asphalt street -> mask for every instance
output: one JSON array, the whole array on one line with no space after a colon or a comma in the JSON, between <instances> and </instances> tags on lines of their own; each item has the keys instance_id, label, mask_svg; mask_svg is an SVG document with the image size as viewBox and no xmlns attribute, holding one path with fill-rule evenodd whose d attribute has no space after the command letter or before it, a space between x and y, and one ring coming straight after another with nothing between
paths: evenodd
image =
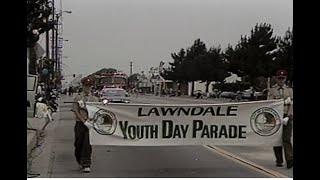
<instances>
[{"instance_id":1,"label":"asphalt street","mask_svg":"<svg viewBox=\"0 0 320 180\"><path fill-rule=\"evenodd\" d=\"M92 172L87 174L81 173L73 155L74 149L73 143L74 137L73 130L75 122L73 113L70 110L72 105L60 103L61 104L58 118L47 127L47 132L45 142L42 147L42 153L33 161L33 170L41 174L40 177L53 177L58 178L81 177L201 177L224 178L249 178L274 177L272 174L253 166L226 155L216 149L205 146L93 146L92 161ZM145 96L131 96L132 103L170 103L174 104L193 103L208 103L208 101L215 103L223 102L226 100L202 100L187 98ZM292 170L283 169L275 169L271 159L268 163L261 161L260 165L267 166L267 168L276 170L287 177L292 177ZM250 153L250 148L242 147L224 147L230 152L235 151L240 153ZM72 97L63 96L60 101L69 101ZM263 151L268 150L266 147ZM254 158L249 159L251 162ZM272 151L271 146L269 151Z\"/></svg>"}]
</instances>

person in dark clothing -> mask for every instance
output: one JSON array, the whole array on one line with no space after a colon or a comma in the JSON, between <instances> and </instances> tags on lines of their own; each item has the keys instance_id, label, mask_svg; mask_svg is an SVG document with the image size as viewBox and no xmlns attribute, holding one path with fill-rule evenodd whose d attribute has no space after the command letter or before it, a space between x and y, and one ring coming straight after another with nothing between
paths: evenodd
<instances>
[{"instance_id":1,"label":"person in dark clothing","mask_svg":"<svg viewBox=\"0 0 320 180\"><path fill-rule=\"evenodd\" d=\"M72 96L73 94L73 88L74 87L70 86L68 92L69 92L69 96Z\"/></svg>"},{"instance_id":2,"label":"person in dark clothing","mask_svg":"<svg viewBox=\"0 0 320 180\"><path fill-rule=\"evenodd\" d=\"M76 123L74 128L75 136L75 140L74 144L75 148L75 154L76 160L80 166L81 170L86 173L90 173L92 147L91 146L89 140L89 130L92 126L89 122L88 112L86 106L86 102L94 102L98 101L98 98L90 94L90 88L92 84L89 79L87 82L86 78L82 84L83 88L83 92L79 94L78 93L74 99L73 108L74 109L72 109L75 114L76 118Z\"/></svg>"},{"instance_id":3,"label":"person in dark clothing","mask_svg":"<svg viewBox=\"0 0 320 180\"><path fill-rule=\"evenodd\" d=\"M279 70L276 75L277 77L277 84L268 90L268 99L283 99L284 101L284 106L283 123L282 142L282 146L274 146L273 148L276 159L276 166L281 167L283 163L283 151L284 149L285 159L287 164L287 168L289 168L289 169L293 167L293 149L291 141L292 134L293 114L293 89L285 85L285 83L287 76L287 71L283 70Z\"/></svg>"},{"instance_id":4,"label":"person in dark clothing","mask_svg":"<svg viewBox=\"0 0 320 180\"><path fill-rule=\"evenodd\" d=\"M75 149L75 155L77 163L79 164L81 169L85 172L90 172L91 160L92 148L89 141L89 129L84 123L80 121L76 121L75 128L74 126L75 139L74 143ZM80 113L83 117L87 118L88 114L86 110L81 108Z\"/></svg>"}]
</instances>

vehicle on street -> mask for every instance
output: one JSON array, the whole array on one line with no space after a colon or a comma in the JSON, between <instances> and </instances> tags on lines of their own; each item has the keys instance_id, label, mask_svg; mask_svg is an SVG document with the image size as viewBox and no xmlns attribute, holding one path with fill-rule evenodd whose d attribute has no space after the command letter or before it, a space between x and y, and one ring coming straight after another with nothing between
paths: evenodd
<instances>
[{"instance_id":1,"label":"vehicle on street","mask_svg":"<svg viewBox=\"0 0 320 180\"><path fill-rule=\"evenodd\" d=\"M121 88L105 88L101 93L100 98L103 102L103 100L108 100L108 102L123 103L129 103L130 101L125 90Z\"/></svg>"},{"instance_id":2,"label":"vehicle on street","mask_svg":"<svg viewBox=\"0 0 320 180\"><path fill-rule=\"evenodd\" d=\"M268 94L268 89L266 88L267 89L263 89L261 93L263 94L260 96L258 96L258 100L267 100L268 96L267 98Z\"/></svg>"},{"instance_id":3,"label":"vehicle on street","mask_svg":"<svg viewBox=\"0 0 320 180\"><path fill-rule=\"evenodd\" d=\"M220 93L220 98L226 98L234 100L237 98L238 94L233 92L225 91Z\"/></svg>"},{"instance_id":4,"label":"vehicle on street","mask_svg":"<svg viewBox=\"0 0 320 180\"><path fill-rule=\"evenodd\" d=\"M245 90L240 93L241 95L241 99L256 100L264 99L263 98L264 94L263 92L253 91L252 89L249 89Z\"/></svg>"},{"instance_id":5,"label":"vehicle on street","mask_svg":"<svg viewBox=\"0 0 320 180\"><path fill-rule=\"evenodd\" d=\"M257 100L263 100L264 98L264 93L262 92L255 92L254 96L255 96Z\"/></svg>"}]
</instances>

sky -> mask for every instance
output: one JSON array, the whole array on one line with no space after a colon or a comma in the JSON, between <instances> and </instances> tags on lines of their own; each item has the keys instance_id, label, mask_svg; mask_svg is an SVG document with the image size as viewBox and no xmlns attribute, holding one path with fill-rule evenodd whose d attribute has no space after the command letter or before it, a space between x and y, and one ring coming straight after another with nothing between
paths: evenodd
<instances>
[{"instance_id":1,"label":"sky","mask_svg":"<svg viewBox=\"0 0 320 180\"><path fill-rule=\"evenodd\" d=\"M258 23L269 23L274 30L274 34L278 36L283 36L288 27L292 28L293 20L293 4L292 0L62 0L62 10L71 10L73 14L63 14L63 38L69 40L63 44L63 71L65 75L74 74L88 75L103 68L114 68L129 74L130 70L130 61L133 61L133 73L139 73L142 71L147 71L152 67L159 66L159 61L164 61L166 66L173 61L170 55L174 52L178 52L182 48L186 49L192 45L194 41L199 38L206 44L207 48L220 45L224 49L228 44L235 45L240 39L240 35L249 35L252 28Z\"/></svg>"}]
</instances>

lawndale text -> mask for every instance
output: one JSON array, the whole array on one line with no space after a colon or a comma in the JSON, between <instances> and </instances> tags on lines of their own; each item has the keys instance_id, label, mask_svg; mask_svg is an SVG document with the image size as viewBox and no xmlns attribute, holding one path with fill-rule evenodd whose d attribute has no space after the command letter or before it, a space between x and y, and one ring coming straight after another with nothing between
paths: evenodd
<instances>
[{"instance_id":1,"label":"lawndale text","mask_svg":"<svg viewBox=\"0 0 320 180\"><path fill-rule=\"evenodd\" d=\"M195 107L159 107L145 108L145 109L141 107L138 108L138 117L149 116L161 116L165 117L172 116L183 116L181 115L190 116L207 116L205 115L214 116L237 116L237 114L238 106L217 106L199 107L201 106Z\"/></svg>"}]
</instances>

